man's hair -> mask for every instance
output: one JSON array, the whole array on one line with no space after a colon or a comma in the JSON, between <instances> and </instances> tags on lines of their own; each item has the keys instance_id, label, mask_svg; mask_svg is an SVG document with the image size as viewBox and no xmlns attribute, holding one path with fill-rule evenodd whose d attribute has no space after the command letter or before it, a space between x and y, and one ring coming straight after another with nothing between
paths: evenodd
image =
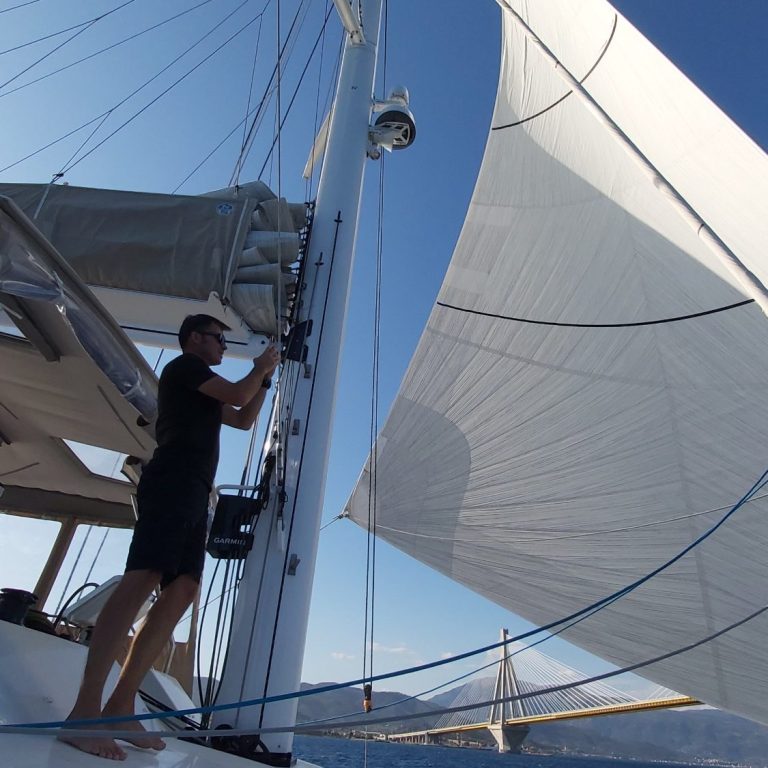
<instances>
[{"instance_id":1,"label":"man's hair","mask_svg":"<svg viewBox=\"0 0 768 768\"><path fill-rule=\"evenodd\" d=\"M205 329L213 323L223 331L228 331L232 329L220 320L207 314L196 314L194 315L188 315L183 321L178 334L179 344L183 350L192 332L199 332Z\"/></svg>"}]
</instances>

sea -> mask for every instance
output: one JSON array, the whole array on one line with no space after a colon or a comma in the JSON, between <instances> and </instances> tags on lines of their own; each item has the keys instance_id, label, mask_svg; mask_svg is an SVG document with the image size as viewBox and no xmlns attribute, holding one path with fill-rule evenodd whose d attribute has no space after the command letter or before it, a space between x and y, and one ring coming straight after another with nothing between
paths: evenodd
<instances>
[{"instance_id":1,"label":"sea","mask_svg":"<svg viewBox=\"0 0 768 768\"><path fill-rule=\"evenodd\" d=\"M648 762L589 757L546 756L523 754L502 754L489 750L444 747L433 745L412 745L327 737L296 735L294 742L294 756L324 768L548 768L662 768L695 768L689 764Z\"/></svg>"}]
</instances>

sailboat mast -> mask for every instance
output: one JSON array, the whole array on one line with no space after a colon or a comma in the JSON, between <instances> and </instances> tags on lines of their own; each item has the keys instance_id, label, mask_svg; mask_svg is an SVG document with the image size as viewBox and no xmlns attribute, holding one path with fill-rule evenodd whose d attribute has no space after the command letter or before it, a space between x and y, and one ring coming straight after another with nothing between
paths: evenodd
<instances>
[{"instance_id":1,"label":"sailboat mast","mask_svg":"<svg viewBox=\"0 0 768 768\"><path fill-rule=\"evenodd\" d=\"M285 397L280 416L280 438L271 485L271 499L256 527L254 548L249 555L240 585L232 635L218 702L233 702L293 691L299 688L326 479L341 351L343 343L365 164L368 146L382 0L360 0L359 7L340 0L336 3L348 34L341 64L337 96L332 113L303 280L299 319L312 324L305 340L307 355L298 376L295 394L288 403ZM260 707L221 711L214 716L214 725L257 729L294 724L298 702L294 699ZM293 733L263 734L261 748L242 744L248 756L275 765L290 764Z\"/></svg>"}]
</instances>

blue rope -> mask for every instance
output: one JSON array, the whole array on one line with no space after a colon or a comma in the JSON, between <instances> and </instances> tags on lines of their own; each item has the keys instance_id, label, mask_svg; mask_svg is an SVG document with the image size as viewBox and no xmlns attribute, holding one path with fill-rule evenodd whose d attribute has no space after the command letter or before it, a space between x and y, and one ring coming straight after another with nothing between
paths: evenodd
<instances>
[{"instance_id":1,"label":"blue rope","mask_svg":"<svg viewBox=\"0 0 768 768\"><path fill-rule=\"evenodd\" d=\"M237 702L184 709L166 712L141 714L128 717L114 717L59 721L11 724L15 727L34 728L53 728L66 726L97 725L152 719L162 719L258 706L292 699L296 699L402 676L435 668L493 650L512 642L518 642L555 628L563 624L568 624L561 631L593 614L633 591L678 561L717 530L758 491L768 483L768 468L756 482L722 518L676 555L654 570L623 588L567 616L516 636L447 658L402 669L396 671L318 687L302 691L296 691Z\"/></svg>"}]
</instances>

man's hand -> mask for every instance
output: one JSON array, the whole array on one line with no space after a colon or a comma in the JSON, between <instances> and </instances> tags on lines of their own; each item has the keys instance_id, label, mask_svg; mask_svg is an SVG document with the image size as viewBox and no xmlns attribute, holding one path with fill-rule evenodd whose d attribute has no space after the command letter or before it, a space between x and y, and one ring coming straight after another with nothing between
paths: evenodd
<instances>
[{"instance_id":1,"label":"man's hand","mask_svg":"<svg viewBox=\"0 0 768 768\"><path fill-rule=\"evenodd\" d=\"M280 354L274 345L269 345L261 355L253 359L254 368L257 369L264 378L271 378L271 377L280 361Z\"/></svg>"}]
</instances>

